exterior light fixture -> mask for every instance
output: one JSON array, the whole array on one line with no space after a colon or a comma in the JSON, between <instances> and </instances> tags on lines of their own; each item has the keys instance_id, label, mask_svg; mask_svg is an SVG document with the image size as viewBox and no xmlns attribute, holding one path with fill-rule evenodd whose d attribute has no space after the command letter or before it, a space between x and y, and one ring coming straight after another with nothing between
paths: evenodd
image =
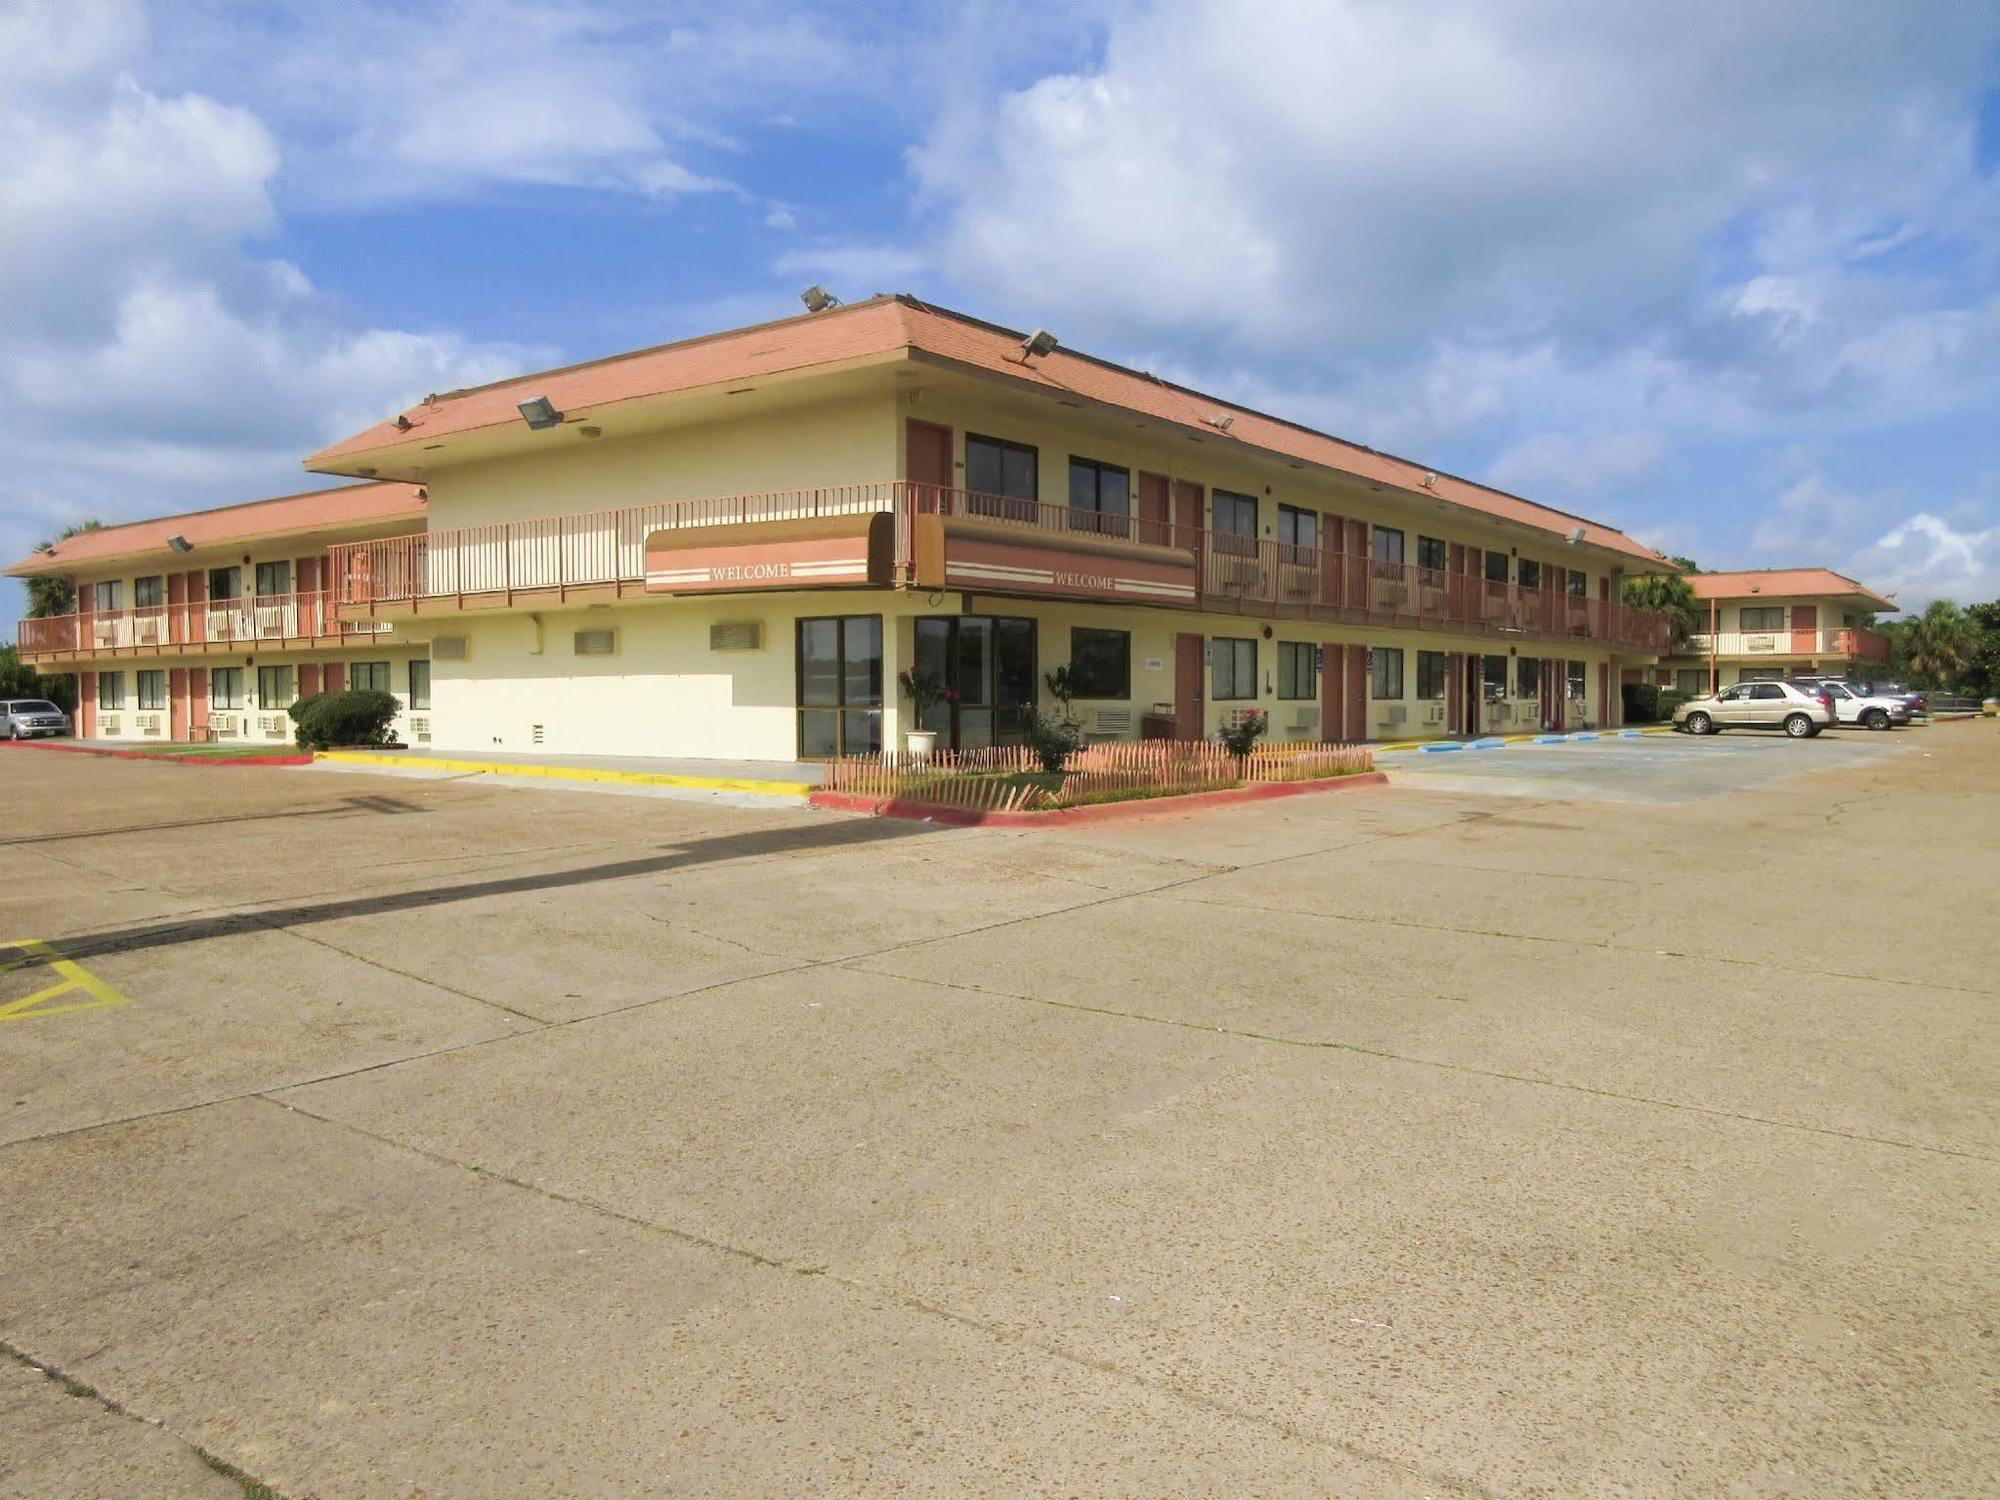
<instances>
[{"instance_id":1,"label":"exterior light fixture","mask_svg":"<svg viewBox=\"0 0 2000 1500\"><path fill-rule=\"evenodd\" d=\"M1586 528L1580 525L1567 532L1566 540L1570 546L1577 546L1582 544L1586 535Z\"/></svg>"},{"instance_id":2,"label":"exterior light fixture","mask_svg":"<svg viewBox=\"0 0 2000 1500\"><path fill-rule=\"evenodd\" d=\"M183 555L192 551L192 545L184 535L177 534L167 538L167 544L174 553Z\"/></svg>"},{"instance_id":3,"label":"exterior light fixture","mask_svg":"<svg viewBox=\"0 0 2000 1500\"><path fill-rule=\"evenodd\" d=\"M1025 363L1028 359L1036 357L1045 357L1054 351L1059 345L1058 337L1045 328L1038 328L1029 336L1023 340L1021 362Z\"/></svg>"},{"instance_id":4,"label":"exterior light fixture","mask_svg":"<svg viewBox=\"0 0 2000 1500\"><path fill-rule=\"evenodd\" d=\"M1224 412L1214 414L1203 419L1208 424L1226 433L1233 425L1235 418L1231 413Z\"/></svg>"},{"instance_id":5,"label":"exterior light fixture","mask_svg":"<svg viewBox=\"0 0 2000 1500\"><path fill-rule=\"evenodd\" d=\"M545 395L518 404L518 409L530 428L534 430L540 430L559 425L563 420L563 415Z\"/></svg>"},{"instance_id":6,"label":"exterior light fixture","mask_svg":"<svg viewBox=\"0 0 2000 1500\"><path fill-rule=\"evenodd\" d=\"M398 430L407 432L415 425L407 415L399 414L395 419L395 425Z\"/></svg>"},{"instance_id":7,"label":"exterior light fixture","mask_svg":"<svg viewBox=\"0 0 2000 1500\"><path fill-rule=\"evenodd\" d=\"M801 300L809 313L817 313L842 305L840 299L819 284L812 284L800 294Z\"/></svg>"}]
</instances>

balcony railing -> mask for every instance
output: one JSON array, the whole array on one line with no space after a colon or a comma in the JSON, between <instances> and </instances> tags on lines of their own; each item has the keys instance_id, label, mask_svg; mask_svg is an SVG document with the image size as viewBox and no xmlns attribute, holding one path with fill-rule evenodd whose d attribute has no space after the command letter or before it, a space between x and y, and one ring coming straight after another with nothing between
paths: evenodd
<instances>
[{"instance_id":1,"label":"balcony railing","mask_svg":"<svg viewBox=\"0 0 2000 1500\"><path fill-rule=\"evenodd\" d=\"M388 634L393 628L387 621L344 621L336 613L331 590L169 604L111 611L93 610L18 622L17 642L22 656L159 653L181 648L233 643L311 643Z\"/></svg>"},{"instance_id":2,"label":"balcony railing","mask_svg":"<svg viewBox=\"0 0 2000 1500\"><path fill-rule=\"evenodd\" d=\"M1806 628L1743 632L1697 633L1690 636L1684 654L1725 657L1836 657L1853 660L1886 662L1891 658L1889 638L1875 631L1854 627L1824 629Z\"/></svg>"},{"instance_id":3,"label":"balcony railing","mask_svg":"<svg viewBox=\"0 0 2000 1500\"><path fill-rule=\"evenodd\" d=\"M1653 652L1665 650L1671 633L1665 616L1623 604L1308 546L1187 526L1164 518L1101 512L912 482L894 481L696 500L470 527L332 547L331 575L339 605L350 612L379 607L418 609L427 601L453 602L643 584L646 537L659 530L885 512L894 514L898 581L917 582L916 531L926 517L1001 527L1031 547L1038 536L1054 547L1081 537L1183 554L1193 564L1199 608L1212 612L1345 621L1482 634L1556 636Z\"/></svg>"}]
</instances>

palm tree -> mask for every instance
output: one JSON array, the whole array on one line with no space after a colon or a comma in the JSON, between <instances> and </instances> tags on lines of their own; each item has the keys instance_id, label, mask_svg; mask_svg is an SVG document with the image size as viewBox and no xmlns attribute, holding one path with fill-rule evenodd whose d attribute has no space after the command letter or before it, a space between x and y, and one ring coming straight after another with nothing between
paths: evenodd
<instances>
[{"instance_id":1,"label":"palm tree","mask_svg":"<svg viewBox=\"0 0 2000 1500\"><path fill-rule=\"evenodd\" d=\"M76 606L76 591L72 581L56 575L37 575L26 578L28 603L27 614L29 618L43 618L74 613ZM47 552L58 543L102 527L102 522L92 519L67 527L54 542L43 541L36 552Z\"/></svg>"},{"instance_id":2,"label":"palm tree","mask_svg":"<svg viewBox=\"0 0 2000 1500\"><path fill-rule=\"evenodd\" d=\"M1921 615L1903 622L1898 641L1909 677L1920 687L1947 688L1970 664L1975 644L1975 631L1973 623L1959 606L1948 600L1934 600Z\"/></svg>"},{"instance_id":3,"label":"palm tree","mask_svg":"<svg viewBox=\"0 0 2000 1500\"><path fill-rule=\"evenodd\" d=\"M1679 574L1654 573L1626 577L1622 582L1621 593L1624 604L1667 614L1672 626L1671 648L1679 649L1701 624L1701 611L1688 580Z\"/></svg>"}]
</instances>

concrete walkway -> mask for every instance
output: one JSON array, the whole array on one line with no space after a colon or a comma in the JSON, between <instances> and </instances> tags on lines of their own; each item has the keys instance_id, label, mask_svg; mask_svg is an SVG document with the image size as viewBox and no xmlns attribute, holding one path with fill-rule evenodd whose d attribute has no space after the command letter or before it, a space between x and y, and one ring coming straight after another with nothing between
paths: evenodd
<instances>
[{"instance_id":1,"label":"concrete walkway","mask_svg":"<svg viewBox=\"0 0 2000 1500\"><path fill-rule=\"evenodd\" d=\"M555 782L576 789L718 798L755 805L803 800L820 781L823 769L814 763L572 755L524 752L487 755L400 750L338 750L318 753L313 769L350 770L435 777L489 776L498 784L546 785Z\"/></svg>"}]
</instances>

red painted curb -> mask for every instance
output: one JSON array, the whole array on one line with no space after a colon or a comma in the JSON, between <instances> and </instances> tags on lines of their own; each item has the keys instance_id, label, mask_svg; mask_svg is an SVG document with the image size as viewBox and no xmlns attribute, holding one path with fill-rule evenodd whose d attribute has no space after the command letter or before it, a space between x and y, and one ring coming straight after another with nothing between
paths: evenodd
<instances>
[{"instance_id":1,"label":"red painted curb","mask_svg":"<svg viewBox=\"0 0 2000 1500\"><path fill-rule=\"evenodd\" d=\"M1302 782L1265 782L1217 791L1147 798L1044 811L994 811L817 789L807 799L815 807L969 827L1061 828L1128 820L1297 795L1387 784L1386 773L1375 771Z\"/></svg>"},{"instance_id":2,"label":"red painted curb","mask_svg":"<svg viewBox=\"0 0 2000 1500\"><path fill-rule=\"evenodd\" d=\"M82 745L7 741L14 748L52 751L140 761L215 769L231 767L294 767L312 764L313 758L311 754L229 757L180 756Z\"/></svg>"}]
</instances>

